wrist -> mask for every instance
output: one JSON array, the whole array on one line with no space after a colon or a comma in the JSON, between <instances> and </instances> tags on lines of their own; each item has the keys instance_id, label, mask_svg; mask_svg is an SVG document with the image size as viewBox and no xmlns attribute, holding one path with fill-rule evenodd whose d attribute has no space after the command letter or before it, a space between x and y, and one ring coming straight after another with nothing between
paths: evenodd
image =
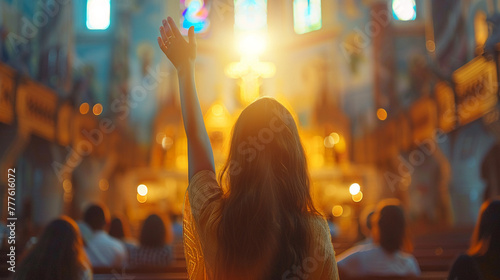
<instances>
[{"instance_id":1,"label":"wrist","mask_svg":"<svg viewBox=\"0 0 500 280\"><path fill-rule=\"evenodd\" d=\"M177 66L176 68L178 75L183 75L188 74L186 75L193 74L194 72L194 63L192 62L186 62L188 63L184 63Z\"/></svg>"}]
</instances>

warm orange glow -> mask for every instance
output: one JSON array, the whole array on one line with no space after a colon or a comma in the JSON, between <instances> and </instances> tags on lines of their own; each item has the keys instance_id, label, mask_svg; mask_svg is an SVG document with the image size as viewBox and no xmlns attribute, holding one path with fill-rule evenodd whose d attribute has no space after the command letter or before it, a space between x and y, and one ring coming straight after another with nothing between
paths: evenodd
<instances>
[{"instance_id":1,"label":"warm orange glow","mask_svg":"<svg viewBox=\"0 0 500 280\"><path fill-rule=\"evenodd\" d=\"M101 191L107 191L109 188L109 183L107 179L101 179L99 182L99 187Z\"/></svg>"},{"instance_id":2,"label":"warm orange glow","mask_svg":"<svg viewBox=\"0 0 500 280\"><path fill-rule=\"evenodd\" d=\"M343 213L343 207L339 205L335 205L332 209L332 214L336 217L338 217L342 215Z\"/></svg>"},{"instance_id":3,"label":"warm orange glow","mask_svg":"<svg viewBox=\"0 0 500 280\"><path fill-rule=\"evenodd\" d=\"M361 191L359 192L355 195L352 196L353 201L356 202L360 202L363 198L363 194Z\"/></svg>"},{"instance_id":4,"label":"warm orange glow","mask_svg":"<svg viewBox=\"0 0 500 280\"><path fill-rule=\"evenodd\" d=\"M101 114L103 110L103 109L102 105L98 103L99 104L95 104L93 108L93 112L95 116L96 114L96 116Z\"/></svg>"},{"instance_id":5,"label":"warm orange glow","mask_svg":"<svg viewBox=\"0 0 500 280\"><path fill-rule=\"evenodd\" d=\"M377 111L377 116L379 120L383 121L387 119L387 111L385 109L381 108L380 107Z\"/></svg>"},{"instance_id":6,"label":"warm orange glow","mask_svg":"<svg viewBox=\"0 0 500 280\"><path fill-rule=\"evenodd\" d=\"M139 194L137 194L137 198L138 202L143 203L145 203L147 200L147 196L142 196Z\"/></svg>"},{"instance_id":7,"label":"warm orange glow","mask_svg":"<svg viewBox=\"0 0 500 280\"><path fill-rule=\"evenodd\" d=\"M71 192L72 190L72 184L70 180L66 179L63 182L63 188L65 192Z\"/></svg>"},{"instance_id":8,"label":"warm orange glow","mask_svg":"<svg viewBox=\"0 0 500 280\"><path fill-rule=\"evenodd\" d=\"M326 137L325 136L324 142L324 146L327 148L331 148L335 145L335 141L333 137L331 135Z\"/></svg>"},{"instance_id":9,"label":"warm orange glow","mask_svg":"<svg viewBox=\"0 0 500 280\"><path fill-rule=\"evenodd\" d=\"M332 137L333 141L334 144L338 144L340 140L340 135L337 133L334 132L330 134L330 137Z\"/></svg>"},{"instance_id":10,"label":"warm orange glow","mask_svg":"<svg viewBox=\"0 0 500 280\"><path fill-rule=\"evenodd\" d=\"M80 106L79 110L81 114L87 114L89 110L89 104L87 103L82 103Z\"/></svg>"}]
</instances>

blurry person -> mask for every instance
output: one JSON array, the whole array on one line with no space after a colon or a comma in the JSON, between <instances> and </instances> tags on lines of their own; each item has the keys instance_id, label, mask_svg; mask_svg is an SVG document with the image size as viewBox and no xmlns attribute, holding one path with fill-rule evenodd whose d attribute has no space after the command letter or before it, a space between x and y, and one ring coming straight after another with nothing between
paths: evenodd
<instances>
[{"instance_id":1,"label":"blurry person","mask_svg":"<svg viewBox=\"0 0 500 280\"><path fill-rule=\"evenodd\" d=\"M86 241L85 248L90 261L93 267L121 267L125 264L126 258L126 250L124 245L118 240L112 237L104 230L107 224L107 220L103 208L97 205L90 205L84 213L84 221L92 231L92 235Z\"/></svg>"},{"instance_id":2,"label":"blurry person","mask_svg":"<svg viewBox=\"0 0 500 280\"><path fill-rule=\"evenodd\" d=\"M147 217L142 226L140 237L140 243L138 247L134 246L133 247L127 246L128 254L129 255L127 267L132 268L158 266L166 266L172 259L172 249L170 245L172 238L170 221L165 223L158 215L154 214Z\"/></svg>"},{"instance_id":3,"label":"blurry person","mask_svg":"<svg viewBox=\"0 0 500 280\"><path fill-rule=\"evenodd\" d=\"M483 203L475 229L471 240L471 244L467 254L460 256L453 265L449 275L448 279L453 280L460 280L465 279L469 280L482 279L486 280L495 279L500 279L500 200L497 199Z\"/></svg>"},{"instance_id":4,"label":"blurry person","mask_svg":"<svg viewBox=\"0 0 500 280\"><path fill-rule=\"evenodd\" d=\"M288 110L273 98L260 98L243 110L234 126L227 162L216 180L212 148L205 126L194 81L196 50L194 27L189 29L187 42L182 36L173 20L169 17L160 28L159 46L177 70L183 119L187 136L189 180L184 211L184 244L188 264L192 263L189 270L189 279L290 279L296 277L315 279L338 279L336 262L327 223L314 207L310 193L310 183L305 155L294 119Z\"/></svg>"},{"instance_id":5,"label":"blurry person","mask_svg":"<svg viewBox=\"0 0 500 280\"><path fill-rule=\"evenodd\" d=\"M361 214L360 225L361 231L363 234L365 238L356 244L357 245L373 244L372 229L372 220L374 212L372 207L363 210Z\"/></svg>"},{"instance_id":6,"label":"blurry person","mask_svg":"<svg viewBox=\"0 0 500 280\"><path fill-rule=\"evenodd\" d=\"M92 274L90 265L84 250L82 241L79 230L75 222L70 218L64 216L51 222L45 229L36 243L26 254L13 277L16 280L69 280L67 279L83 280L92 279Z\"/></svg>"},{"instance_id":7,"label":"blurry person","mask_svg":"<svg viewBox=\"0 0 500 280\"><path fill-rule=\"evenodd\" d=\"M339 257L338 266L340 274L350 277L381 276L416 276L420 275L420 270L417 261L412 255L402 252L403 247L411 247L406 235L406 223L404 213L397 200L384 200L378 205L377 209L373 215L373 237L374 243L370 244L360 245L357 251L350 254L343 254Z\"/></svg>"},{"instance_id":8,"label":"blurry person","mask_svg":"<svg viewBox=\"0 0 500 280\"><path fill-rule=\"evenodd\" d=\"M340 229L336 223L335 222L335 218L333 214L329 214L327 219L327 223L329 228L330 234L332 239L338 237L340 234Z\"/></svg>"},{"instance_id":9,"label":"blurry person","mask_svg":"<svg viewBox=\"0 0 500 280\"><path fill-rule=\"evenodd\" d=\"M125 246L126 247L131 246L135 246L136 242L130 238L130 236L128 224L124 219L117 217L115 217L111 219L111 220L108 232L109 235L114 238L122 242Z\"/></svg>"},{"instance_id":10,"label":"blurry person","mask_svg":"<svg viewBox=\"0 0 500 280\"><path fill-rule=\"evenodd\" d=\"M343 257L356 253L354 252L362 251L366 250L367 246L366 245L373 245L372 230L372 219L374 211L369 210L365 209L361 214L360 223L361 230L365 238L348 249L338 256L339 260L345 258Z\"/></svg>"}]
</instances>

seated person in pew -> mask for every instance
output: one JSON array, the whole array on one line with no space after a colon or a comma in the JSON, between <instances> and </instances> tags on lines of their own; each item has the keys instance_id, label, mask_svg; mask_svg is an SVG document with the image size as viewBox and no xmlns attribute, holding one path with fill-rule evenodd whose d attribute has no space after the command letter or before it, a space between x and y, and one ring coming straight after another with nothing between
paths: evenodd
<instances>
[{"instance_id":1,"label":"seated person in pew","mask_svg":"<svg viewBox=\"0 0 500 280\"><path fill-rule=\"evenodd\" d=\"M500 279L500 200L492 200L483 203L475 229L471 240L471 244L467 254L461 255L454 263L448 277L449 280L496 280Z\"/></svg>"},{"instance_id":2,"label":"seated person in pew","mask_svg":"<svg viewBox=\"0 0 500 280\"><path fill-rule=\"evenodd\" d=\"M420 269L416 260L413 256L402 251L403 247L411 250L411 245L407 237L406 228L406 224L404 212L400 205L399 201L392 199L381 201L373 216L373 241L375 242L358 246L355 251L347 251L338 257L338 266L340 275L351 277L382 276L420 276Z\"/></svg>"},{"instance_id":3,"label":"seated person in pew","mask_svg":"<svg viewBox=\"0 0 500 280\"><path fill-rule=\"evenodd\" d=\"M172 250L170 244L172 241L172 235L170 222L164 222L160 216L154 214L147 217L143 224L140 235L139 246L135 246L127 243L128 259L127 268L158 267L163 267L168 265L173 259Z\"/></svg>"},{"instance_id":4,"label":"seated person in pew","mask_svg":"<svg viewBox=\"0 0 500 280\"><path fill-rule=\"evenodd\" d=\"M111 220L108 232L109 235L114 238L122 242L126 247L129 245L136 245L136 244L135 240L130 239L129 236L130 236L128 224L125 219L123 219L119 217L113 217Z\"/></svg>"},{"instance_id":5,"label":"seated person in pew","mask_svg":"<svg viewBox=\"0 0 500 280\"><path fill-rule=\"evenodd\" d=\"M110 236L105 230L109 220L102 207L94 204L88 207L84 214L84 222L91 230L91 234L85 238L85 249L92 265L95 268L113 267L120 268L125 265L127 257L127 253L124 245L118 240Z\"/></svg>"},{"instance_id":6,"label":"seated person in pew","mask_svg":"<svg viewBox=\"0 0 500 280\"><path fill-rule=\"evenodd\" d=\"M92 280L92 273L90 264L84 249L80 232L76 224L71 218L64 216L53 221L46 227L41 236L33 246L27 251L13 277L14 280L66 280L70 279L79 280Z\"/></svg>"}]
</instances>

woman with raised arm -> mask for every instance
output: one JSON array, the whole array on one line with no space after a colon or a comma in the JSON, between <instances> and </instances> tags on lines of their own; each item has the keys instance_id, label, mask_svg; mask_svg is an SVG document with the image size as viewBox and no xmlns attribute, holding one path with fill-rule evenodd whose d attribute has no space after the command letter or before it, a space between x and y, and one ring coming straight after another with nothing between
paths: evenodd
<instances>
[{"instance_id":1,"label":"woman with raised arm","mask_svg":"<svg viewBox=\"0 0 500 280\"><path fill-rule=\"evenodd\" d=\"M187 42L182 36L170 16L160 28L159 46L177 70L183 119L188 141L189 179L184 212L184 240L186 260L190 279L338 279L336 262L327 223L314 207L310 194L310 185L305 156L296 125L290 113L276 100L269 98L260 98L243 110L234 127L227 162L216 180L212 150L205 126L196 91L194 79L194 68L196 53L195 36L193 26L189 29Z\"/></svg>"}]
</instances>

